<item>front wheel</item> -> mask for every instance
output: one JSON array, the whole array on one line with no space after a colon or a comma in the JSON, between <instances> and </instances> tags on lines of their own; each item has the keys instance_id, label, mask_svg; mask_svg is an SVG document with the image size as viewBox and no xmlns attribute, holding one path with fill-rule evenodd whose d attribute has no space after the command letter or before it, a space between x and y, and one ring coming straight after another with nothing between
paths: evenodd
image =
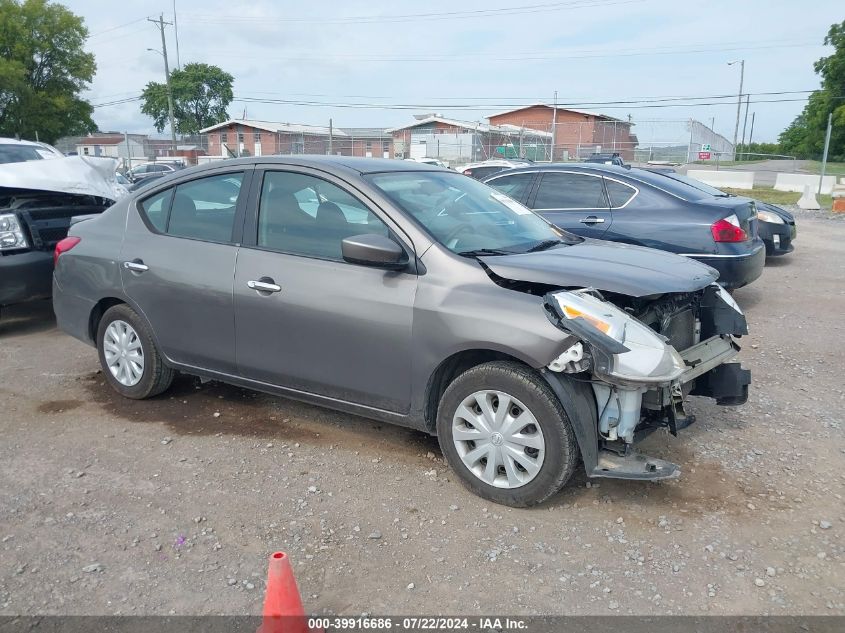
<instances>
[{"instance_id":1,"label":"front wheel","mask_svg":"<svg viewBox=\"0 0 845 633\"><path fill-rule=\"evenodd\" d=\"M145 321L139 317L137 313L124 303L112 307L107 310L100 321L97 333L97 342L99 357L104 374L110 385L123 396L134 399L143 399L157 395L167 389L172 382L175 372L169 367L165 365Z\"/></svg>"},{"instance_id":2,"label":"front wheel","mask_svg":"<svg viewBox=\"0 0 845 633\"><path fill-rule=\"evenodd\" d=\"M445 391L438 409L437 430L440 446L451 467L471 491L494 502L516 507L527 507L541 503L559 491L571 477L577 464L577 446L571 423L559 400L541 377L528 367L515 362L499 361L483 364L468 370L456 378Z\"/></svg>"}]
</instances>

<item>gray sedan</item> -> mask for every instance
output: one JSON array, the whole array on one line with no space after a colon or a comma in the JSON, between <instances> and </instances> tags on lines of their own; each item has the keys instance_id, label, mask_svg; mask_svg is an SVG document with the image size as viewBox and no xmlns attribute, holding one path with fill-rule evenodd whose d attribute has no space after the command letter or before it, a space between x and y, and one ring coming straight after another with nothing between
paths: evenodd
<instances>
[{"instance_id":1,"label":"gray sedan","mask_svg":"<svg viewBox=\"0 0 845 633\"><path fill-rule=\"evenodd\" d=\"M677 477L677 464L639 454L632 445L649 432L664 427L675 433L695 419L685 411L686 395L702 395L732 406L746 401L750 374L730 359L739 351L734 338L747 332L744 316L728 294L714 283L717 272L703 264L660 251L578 237L559 229L500 192L455 172L405 161L301 156L236 159L180 171L124 198L100 216L74 223L67 238L57 245L53 297L60 328L96 347L108 383L126 398L145 399L165 392L177 372L218 380L425 431L437 436L446 459L467 487L487 499L514 506L534 505L558 492L582 460L588 476L643 479Z\"/></svg>"}]
</instances>

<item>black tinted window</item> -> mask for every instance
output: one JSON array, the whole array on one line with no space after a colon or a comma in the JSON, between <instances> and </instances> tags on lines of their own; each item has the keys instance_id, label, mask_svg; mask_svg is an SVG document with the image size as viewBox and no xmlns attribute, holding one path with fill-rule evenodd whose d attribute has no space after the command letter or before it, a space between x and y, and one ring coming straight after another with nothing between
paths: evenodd
<instances>
[{"instance_id":1,"label":"black tinted window","mask_svg":"<svg viewBox=\"0 0 845 633\"><path fill-rule=\"evenodd\" d=\"M482 179L493 174L503 170L506 168L499 166L487 166L483 167L476 167L471 170L471 176L477 179Z\"/></svg>"},{"instance_id":2,"label":"black tinted window","mask_svg":"<svg viewBox=\"0 0 845 633\"><path fill-rule=\"evenodd\" d=\"M516 200L522 200L534 177L534 173L520 173L522 174L505 175L488 182L487 184Z\"/></svg>"},{"instance_id":3,"label":"black tinted window","mask_svg":"<svg viewBox=\"0 0 845 633\"><path fill-rule=\"evenodd\" d=\"M209 241L226 243L231 241L235 213L243 176L243 172L218 175L181 184L176 187L171 206L166 232L171 235Z\"/></svg>"},{"instance_id":4,"label":"black tinted window","mask_svg":"<svg viewBox=\"0 0 845 633\"><path fill-rule=\"evenodd\" d=\"M388 227L358 199L333 184L319 178L291 172L267 172L262 187L258 221L258 246L293 254L330 259L342 259L341 242L347 237L365 234L389 235Z\"/></svg>"},{"instance_id":5,"label":"black tinted window","mask_svg":"<svg viewBox=\"0 0 845 633\"><path fill-rule=\"evenodd\" d=\"M607 191L612 207L617 208L624 206L636 193L635 189L622 183L616 181L605 179Z\"/></svg>"},{"instance_id":6,"label":"black tinted window","mask_svg":"<svg viewBox=\"0 0 845 633\"><path fill-rule=\"evenodd\" d=\"M587 209L606 208L607 204L602 183L602 178L583 174L567 173L544 172L533 207L537 209Z\"/></svg>"}]
</instances>

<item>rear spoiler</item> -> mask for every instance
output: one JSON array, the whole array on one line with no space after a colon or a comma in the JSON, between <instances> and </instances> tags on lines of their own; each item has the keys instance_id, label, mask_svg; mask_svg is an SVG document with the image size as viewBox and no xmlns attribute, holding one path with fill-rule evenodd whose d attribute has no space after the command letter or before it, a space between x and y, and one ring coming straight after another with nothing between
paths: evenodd
<instances>
[{"instance_id":1,"label":"rear spoiler","mask_svg":"<svg viewBox=\"0 0 845 633\"><path fill-rule=\"evenodd\" d=\"M87 215L72 216L69 223L69 228L83 221L98 217L99 214L85 214Z\"/></svg>"}]
</instances>

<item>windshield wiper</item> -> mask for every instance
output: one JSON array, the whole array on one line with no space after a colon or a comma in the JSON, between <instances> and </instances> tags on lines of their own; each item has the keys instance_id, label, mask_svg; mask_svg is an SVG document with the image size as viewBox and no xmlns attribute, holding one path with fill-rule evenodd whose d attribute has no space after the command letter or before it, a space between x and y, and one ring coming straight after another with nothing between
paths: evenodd
<instances>
[{"instance_id":1,"label":"windshield wiper","mask_svg":"<svg viewBox=\"0 0 845 633\"><path fill-rule=\"evenodd\" d=\"M539 242L524 252L530 253L545 250L564 243L558 239L548 239Z\"/></svg>"},{"instance_id":2,"label":"windshield wiper","mask_svg":"<svg viewBox=\"0 0 845 633\"><path fill-rule=\"evenodd\" d=\"M508 255L513 254L512 252L499 249L482 248L458 252L458 255L467 257L486 256L491 256Z\"/></svg>"}]
</instances>

